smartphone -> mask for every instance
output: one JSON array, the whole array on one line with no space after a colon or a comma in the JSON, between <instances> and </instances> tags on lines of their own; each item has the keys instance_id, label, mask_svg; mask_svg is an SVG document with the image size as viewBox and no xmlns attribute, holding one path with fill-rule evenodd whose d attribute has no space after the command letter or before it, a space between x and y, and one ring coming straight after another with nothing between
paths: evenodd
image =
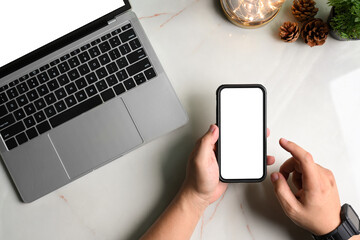
<instances>
[{"instance_id":1,"label":"smartphone","mask_svg":"<svg viewBox=\"0 0 360 240\"><path fill-rule=\"evenodd\" d=\"M260 182L264 180L266 176L266 137L267 132L266 123L266 91L265 87L259 84L230 84L228 85L221 85L217 90L217 124L219 128L219 138L217 144L217 156L219 167L219 171L220 180L224 182Z\"/></svg>"}]
</instances>

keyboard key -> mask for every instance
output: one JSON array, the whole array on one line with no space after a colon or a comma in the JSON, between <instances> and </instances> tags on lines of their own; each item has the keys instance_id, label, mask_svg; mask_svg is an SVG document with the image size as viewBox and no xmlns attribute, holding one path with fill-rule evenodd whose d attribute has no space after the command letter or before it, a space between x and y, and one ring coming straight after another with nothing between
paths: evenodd
<instances>
[{"instance_id":1,"label":"keyboard key","mask_svg":"<svg viewBox=\"0 0 360 240\"><path fill-rule=\"evenodd\" d=\"M85 78L81 78L77 80L76 81L75 83L76 85L79 90L86 87L88 85L86 81L85 82Z\"/></svg>"},{"instance_id":2,"label":"keyboard key","mask_svg":"<svg viewBox=\"0 0 360 240\"><path fill-rule=\"evenodd\" d=\"M122 83L118 83L120 84L115 85L113 88L116 94L119 95L125 92L126 91Z\"/></svg>"},{"instance_id":3,"label":"keyboard key","mask_svg":"<svg viewBox=\"0 0 360 240\"><path fill-rule=\"evenodd\" d=\"M74 56L80 53L80 49L76 49L69 54L72 56Z\"/></svg>"},{"instance_id":4,"label":"keyboard key","mask_svg":"<svg viewBox=\"0 0 360 240\"><path fill-rule=\"evenodd\" d=\"M66 91L68 95L69 95L77 91L75 84L72 82L71 83L65 86Z\"/></svg>"},{"instance_id":5,"label":"keyboard key","mask_svg":"<svg viewBox=\"0 0 360 240\"><path fill-rule=\"evenodd\" d=\"M50 62L50 66L54 66L60 63L60 60L59 59L55 59L57 60L52 60L54 61Z\"/></svg>"},{"instance_id":6,"label":"keyboard key","mask_svg":"<svg viewBox=\"0 0 360 240\"><path fill-rule=\"evenodd\" d=\"M62 75L57 79L59 83L61 86L65 85L70 82L70 81L67 75L65 74L63 75Z\"/></svg>"},{"instance_id":7,"label":"keyboard key","mask_svg":"<svg viewBox=\"0 0 360 240\"><path fill-rule=\"evenodd\" d=\"M131 79L129 79L125 81L124 82L124 86L125 86L127 90L129 90L135 87L136 85L134 81L132 80L134 79L129 78Z\"/></svg>"},{"instance_id":8,"label":"keyboard key","mask_svg":"<svg viewBox=\"0 0 360 240\"><path fill-rule=\"evenodd\" d=\"M111 38L111 34L109 34L111 33L107 34L102 37L101 38L102 41L104 41L110 38Z\"/></svg>"},{"instance_id":9,"label":"keyboard key","mask_svg":"<svg viewBox=\"0 0 360 240\"><path fill-rule=\"evenodd\" d=\"M106 66L106 68L109 74L111 74L119 70L118 69L118 68L115 62L113 62L111 63Z\"/></svg>"},{"instance_id":10,"label":"keyboard key","mask_svg":"<svg viewBox=\"0 0 360 240\"><path fill-rule=\"evenodd\" d=\"M14 84L17 85L20 81L18 79L14 81Z\"/></svg>"},{"instance_id":11,"label":"keyboard key","mask_svg":"<svg viewBox=\"0 0 360 240\"><path fill-rule=\"evenodd\" d=\"M90 60L90 57L88 53L86 52L82 52L82 53L78 55L79 60L80 58L81 63L84 63Z\"/></svg>"},{"instance_id":12,"label":"keyboard key","mask_svg":"<svg viewBox=\"0 0 360 240\"><path fill-rule=\"evenodd\" d=\"M105 81L103 80L98 82L97 81L96 86L99 92L103 91L104 90L108 87Z\"/></svg>"},{"instance_id":13,"label":"keyboard key","mask_svg":"<svg viewBox=\"0 0 360 240\"><path fill-rule=\"evenodd\" d=\"M108 74L104 67L101 68L96 71L96 76L97 74L98 79L101 79L107 76Z\"/></svg>"},{"instance_id":14,"label":"keyboard key","mask_svg":"<svg viewBox=\"0 0 360 240\"><path fill-rule=\"evenodd\" d=\"M11 87L15 86L15 82L13 81L14 82L10 82L9 85Z\"/></svg>"},{"instance_id":15,"label":"keyboard key","mask_svg":"<svg viewBox=\"0 0 360 240\"><path fill-rule=\"evenodd\" d=\"M87 44L80 48L82 51L84 51L90 48L92 46L89 44Z\"/></svg>"},{"instance_id":16,"label":"keyboard key","mask_svg":"<svg viewBox=\"0 0 360 240\"><path fill-rule=\"evenodd\" d=\"M146 57L146 53L144 51L142 47L141 49L139 49L133 52L128 55L127 54L127 59L130 64L131 64Z\"/></svg>"},{"instance_id":17,"label":"keyboard key","mask_svg":"<svg viewBox=\"0 0 360 240\"><path fill-rule=\"evenodd\" d=\"M8 101L8 99L5 93L3 92L4 93L0 93L0 104L2 104Z\"/></svg>"},{"instance_id":18,"label":"keyboard key","mask_svg":"<svg viewBox=\"0 0 360 240\"><path fill-rule=\"evenodd\" d=\"M41 98L37 100L34 102L34 104L37 110L40 110L46 106L44 99Z\"/></svg>"},{"instance_id":19,"label":"keyboard key","mask_svg":"<svg viewBox=\"0 0 360 240\"><path fill-rule=\"evenodd\" d=\"M86 99L86 94L84 90L82 90L80 91L76 93L75 92L75 96L78 102L80 102Z\"/></svg>"},{"instance_id":20,"label":"keyboard key","mask_svg":"<svg viewBox=\"0 0 360 240\"><path fill-rule=\"evenodd\" d=\"M45 107L44 111L47 117L49 118L55 115L56 113L55 108L52 106L50 106L46 108Z\"/></svg>"},{"instance_id":21,"label":"keyboard key","mask_svg":"<svg viewBox=\"0 0 360 240\"><path fill-rule=\"evenodd\" d=\"M98 79L95 74L96 73L91 73L89 74L85 77L89 85L97 81Z\"/></svg>"},{"instance_id":22,"label":"keyboard key","mask_svg":"<svg viewBox=\"0 0 360 240\"><path fill-rule=\"evenodd\" d=\"M90 97L96 94L97 92L97 91L94 85L92 85L90 86L85 89L88 96Z\"/></svg>"},{"instance_id":23,"label":"keyboard key","mask_svg":"<svg viewBox=\"0 0 360 240\"><path fill-rule=\"evenodd\" d=\"M20 108L19 110L18 108L18 110L14 112L14 115L17 121L18 121L22 119L26 116L24 111L22 111L24 110Z\"/></svg>"},{"instance_id":24,"label":"keyboard key","mask_svg":"<svg viewBox=\"0 0 360 240\"><path fill-rule=\"evenodd\" d=\"M66 97L66 93L64 89L65 88L61 88L57 90L56 89L55 94L58 100L62 99L62 98Z\"/></svg>"},{"instance_id":25,"label":"keyboard key","mask_svg":"<svg viewBox=\"0 0 360 240\"><path fill-rule=\"evenodd\" d=\"M125 57L121 57L123 58L118 59L116 62L118 66L120 69L124 68L129 65Z\"/></svg>"},{"instance_id":26,"label":"keyboard key","mask_svg":"<svg viewBox=\"0 0 360 240\"><path fill-rule=\"evenodd\" d=\"M9 114L4 117L0 118L0 129L3 129L9 126L14 123L15 123L15 119L12 114Z\"/></svg>"},{"instance_id":27,"label":"keyboard key","mask_svg":"<svg viewBox=\"0 0 360 240\"><path fill-rule=\"evenodd\" d=\"M73 81L80 77L80 75L77 69L74 69L70 71L69 70L68 75L70 79L71 80Z\"/></svg>"},{"instance_id":28,"label":"keyboard key","mask_svg":"<svg viewBox=\"0 0 360 240\"><path fill-rule=\"evenodd\" d=\"M22 96L19 96L16 100L19 106L21 107L28 103L28 100L25 95L20 95Z\"/></svg>"},{"instance_id":29,"label":"keyboard key","mask_svg":"<svg viewBox=\"0 0 360 240\"><path fill-rule=\"evenodd\" d=\"M109 58L108 54L104 53L106 54L101 55L99 58L101 64L104 65L108 64L110 62L110 58Z\"/></svg>"},{"instance_id":30,"label":"keyboard key","mask_svg":"<svg viewBox=\"0 0 360 240\"><path fill-rule=\"evenodd\" d=\"M56 102L56 99L54 94L52 93L50 93L44 97L45 102L46 100L47 105L51 105L52 103Z\"/></svg>"},{"instance_id":31,"label":"keyboard key","mask_svg":"<svg viewBox=\"0 0 360 240\"><path fill-rule=\"evenodd\" d=\"M102 41L99 39L97 39L91 42L92 47L93 46L94 46L100 43Z\"/></svg>"},{"instance_id":32,"label":"keyboard key","mask_svg":"<svg viewBox=\"0 0 360 240\"><path fill-rule=\"evenodd\" d=\"M87 64L82 64L84 65L81 65L78 69L81 76L83 76L90 72L90 69Z\"/></svg>"},{"instance_id":33,"label":"keyboard key","mask_svg":"<svg viewBox=\"0 0 360 240\"><path fill-rule=\"evenodd\" d=\"M99 47L102 53L104 53L110 50L111 48L108 42L103 42L99 44Z\"/></svg>"},{"instance_id":34,"label":"keyboard key","mask_svg":"<svg viewBox=\"0 0 360 240\"><path fill-rule=\"evenodd\" d=\"M95 70L100 67L100 64L98 60L96 59L91 60L89 63L88 63L91 69L91 70Z\"/></svg>"},{"instance_id":35,"label":"keyboard key","mask_svg":"<svg viewBox=\"0 0 360 240\"><path fill-rule=\"evenodd\" d=\"M55 77L59 76L60 73L59 72L57 68L55 67L51 68L47 71L47 72L50 78L55 78Z\"/></svg>"},{"instance_id":36,"label":"keyboard key","mask_svg":"<svg viewBox=\"0 0 360 240\"><path fill-rule=\"evenodd\" d=\"M36 126L37 131L38 129L39 134L45 133L46 132L50 130L51 128L50 123L49 125L48 121L46 121Z\"/></svg>"},{"instance_id":37,"label":"keyboard key","mask_svg":"<svg viewBox=\"0 0 360 240\"><path fill-rule=\"evenodd\" d=\"M71 119L80 115L81 114L86 112L102 103L102 101L99 95L97 95L93 97L71 108L64 112L57 115L52 118L50 118L50 123L52 127L55 127Z\"/></svg>"},{"instance_id":38,"label":"keyboard key","mask_svg":"<svg viewBox=\"0 0 360 240\"><path fill-rule=\"evenodd\" d=\"M11 112L17 109L18 107L17 102L16 104L15 100L10 100L12 101L9 101L6 105L9 112Z\"/></svg>"},{"instance_id":39,"label":"keyboard key","mask_svg":"<svg viewBox=\"0 0 360 240\"><path fill-rule=\"evenodd\" d=\"M131 47L132 50L134 50L140 47L141 47L140 41L136 38L136 39L131 40L129 43Z\"/></svg>"},{"instance_id":40,"label":"keyboard key","mask_svg":"<svg viewBox=\"0 0 360 240\"><path fill-rule=\"evenodd\" d=\"M94 58L100 55L101 53L98 47L96 46L90 49L89 50L90 55L93 59Z\"/></svg>"},{"instance_id":41,"label":"keyboard key","mask_svg":"<svg viewBox=\"0 0 360 240\"><path fill-rule=\"evenodd\" d=\"M143 73L140 73L136 75L135 74L134 79L137 85L139 85L145 82L146 82L146 81L145 77Z\"/></svg>"},{"instance_id":42,"label":"keyboard key","mask_svg":"<svg viewBox=\"0 0 360 240\"><path fill-rule=\"evenodd\" d=\"M45 82L49 80L49 77L46 72L44 72L40 73L38 76L37 74L37 78L40 83L40 84Z\"/></svg>"},{"instance_id":43,"label":"keyboard key","mask_svg":"<svg viewBox=\"0 0 360 240\"><path fill-rule=\"evenodd\" d=\"M22 82L29 78L29 75L25 74L27 75L25 75L19 78L21 79L18 79Z\"/></svg>"},{"instance_id":44,"label":"keyboard key","mask_svg":"<svg viewBox=\"0 0 360 240\"><path fill-rule=\"evenodd\" d=\"M106 83L107 81L108 86L110 86L110 87L118 83L118 81L116 77L114 76L116 75L112 75L106 78Z\"/></svg>"},{"instance_id":45,"label":"keyboard key","mask_svg":"<svg viewBox=\"0 0 360 240\"><path fill-rule=\"evenodd\" d=\"M72 96L74 95L70 96L66 98L65 97L65 102L67 106L67 107L71 107L76 104L76 100L74 96Z\"/></svg>"},{"instance_id":46,"label":"keyboard key","mask_svg":"<svg viewBox=\"0 0 360 240\"><path fill-rule=\"evenodd\" d=\"M32 128L26 131L26 132L28 139L32 139L38 136L38 134L35 128Z\"/></svg>"},{"instance_id":47,"label":"keyboard key","mask_svg":"<svg viewBox=\"0 0 360 240\"><path fill-rule=\"evenodd\" d=\"M40 68L40 71L42 72L50 68L50 65L48 64L45 65Z\"/></svg>"},{"instance_id":48,"label":"keyboard key","mask_svg":"<svg viewBox=\"0 0 360 240\"><path fill-rule=\"evenodd\" d=\"M31 103L27 105L24 107L24 109L27 115L30 115L36 112L36 109L34 105L32 104L34 103Z\"/></svg>"},{"instance_id":49,"label":"keyboard key","mask_svg":"<svg viewBox=\"0 0 360 240\"><path fill-rule=\"evenodd\" d=\"M125 55L131 52L131 50L128 44L126 43L122 45L119 47L120 52L124 55Z\"/></svg>"},{"instance_id":50,"label":"keyboard key","mask_svg":"<svg viewBox=\"0 0 360 240\"><path fill-rule=\"evenodd\" d=\"M48 88L45 84L40 86L37 88L37 90L40 96L43 96L47 94L48 92L49 94L49 90Z\"/></svg>"},{"instance_id":51,"label":"keyboard key","mask_svg":"<svg viewBox=\"0 0 360 240\"><path fill-rule=\"evenodd\" d=\"M117 77L119 81L122 81L128 78L128 75L125 70L122 70L117 73L116 74Z\"/></svg>"},{"instance_id":52,"label":"keyboard key","mask_svg":"<svg viewBox=\"0 0 360 240\"><path fill-rule=\"evenodd\" d=\"M60 101L56 103L54 104L56 105L54 105L58 113L59 112L64 111L66 108L65 104L63 100Z\"/></svg>"},{"instance_id":53,"label":"keyboard key","mask_svg":"<svg viewBox=\"0 0 360 240\"><path fill-rule=\"evenodd\" d=\"M132 76L136 74L150 67L151 65L148 59L149 58L146 58L134 64L127 67L127 71L131 77Z\"/></svg>"},{"instance_id":54,"label":"keyboard key","mask_svg":"<svg viewBox=\"0 0 360 240\"><path fill-rule=\"evenodd\" d=\"M156 74L153 68L151 68L145 71L144 72L147 79L148 80L149 80L155 77L156 75Z\"/></svg>"},{"instance_id":55,"label":"keyboard key","mask_svg":"<svg viewBox=\"0 0 360 240\"><path fill-rule=\"evenodd\" d=\"M59 84L58 84L57 80L53 79L55 80L51 80L51 81L47 83L47 85L50 91L54 91L55 90L58 88L59 88Z\"/></svg>"},{"instance_id":56,"label":"keyboard key","mask_svg":"<svg viewBox=\"0 0 360 240\"><path fill-rule=\"evenodd\" d=\"M121 29L119 28L117 29L112 32L111 31L112 36L119 34L121 31Z\"/></svg>"},{"instance_id":57,"label":"keyboard key","mask_svg":"<svg viewBox=\"0 0 360 240\"><path fill-rule=\"evenodd\" d=\"M76 56L68 60L68 62L71 68L77 67L81 64L80 63L77 57Z\"/></svg>"},{"instance_id":58,"label":"keyboard key","mask_svg":"<svg viewBox=\"0 0 360 240\"><path fill-rule=\"evenodd\" d=\"M122 27L122 29L123 31L127 30L131 28L131 24L130 23L125 25Z\"/></svg>"},{"instance_id":59,"label":"keyboard key","mask_svg":"<svg viewBox=\"0 0 360 240\"><path fill-rule=\"evenodd\" d=\"M40 111L36 113L35 112L34 116L37 123L39 123L45 120L46 118L46 117L43 111Z\"/></svg>"},{"instance_id":60,"label":"keyboard key","mask_svg":"<svg viewBox=\"0 0 360 240\"><path fill-rule=\"evenodd\" d=\"M32 117L34 116L30 116L26 118L25 117L24 122L27 128L29 128L35 125L36 123L34 118Z\"/></svg>"},{"instance_id":61,"label":"keyboard key","mask_svg":"<svg viewBox=\"0 0 360 240\"><path fill-rule=\"evenodd\" d=\"M70 58L70 54L67 54L62 57L59 59L62 61L68 60Z\"/></svg>"},{"instance_id":62,"label":"keyboard key","mask_svg":"<svg viewBox=\"0 0 360 240\"><path fill-rule=\"evenodd\" d=\"M39 84L36 78L32 78L28 80L27 83L30 89L37 87Z\"/></svg>"},{"instance_id":63,"label":"keyboard key","mask_svg":"<svg viewBox=\"0 0 360 240\"><path fill-rule=\"evenodd\" d=\"M126 42L136 37L136 35L133 29L129 29L131 30L127 30L127 31L122 33L119 35L121 39L122 42Z\"/></svg>"},{"instance_id":64,"label":"keyboard key","mask_svg":"<svg viewBox=\"0 0 360 240\"><path fill-rule=\"evenodd\" d=\"M62 63L58 65L58 68L61 74L68 71L69 69L70 71L70 67L68 63L66 62L62 62Z\"/></svg>"},{"instance_id":65,"label":"keyboard key","mask_svg":"<svg viewBox=\"0 0 360 240\"><path fill-rule=\"evenodd\" d=\"M8 149L9 150L10 150L18 146L16 140L13 138L10 139L5 142L5 143Z\"/></svg>"},{"instance_id":66,"label":"keyboard key","mask_svg":"<svg viewBox=\"0 0 360 240\"><path fill-rule=\"evenodd\" d=\"M0 108L0 117L1 117L5 116L8 112L5 106L6 105L1 105Z\"/></svg>"},{"instance_id":67,"label":"keyboard key","mask_svg":"<svg viewBox=\"0 0 360 240\"><path fill-rule=\"evenodd\" d=\"M114 49L110 51L109 50L109 55L112 60L115 60L121 57L121 54L118 49L114 48L116 49Z\"/></svg>"},{"instance_id":68,"label":"keyboard key","mask_svg":"<svg viewBox=\"0 0 360 240\"><path fill-rule=\"evenodd\" d=\"M115 97L115 95L112 89L111 88L101 93L101 96L104 102L109 100Z\"/></svg>"},{"instance_id":69,"label":"keyboard key","mask_svg":"<svg viewBox=\"0 0 360 240\"><path fill-rule=\"evenodd\" d=\"M20 94L24 93L29 90L28 86L24 83L22 83L18 85L17 88L17 89L19 93Z\"/></svg>"},{"instance_id":70,"label":"keyboard key","mask_svg":"<svg viewBox=\"0 0 360 240\"><path fill-rule=\"evenodd\" d=\"M33 101L37 99L39 96L35 89L31 91L26 94L29 100L29 101Z\"/></svg>"},{"instance_id":71,"label":"keyboard key","mask_svg":"<svg viewBox=\"0 0 360 240\"><path fill-rule=\"evenodd\" d=\"M20 134L16 136L16 139L19 145L20 145L28 141L27 137L24 132L22 133L20 133Z\"/></svg>"},{"instance_id":72,"label":"keyboard key","mask_svg":"<svg viewBox=\"0 0 360 240\"><path fill-rule=\"evenodd\" d=\"M35 70L29 73L30 77L37 75L39 72L39 70Z\"/></svg>"},{"instance_id":73,"label":"keyboard key","mask_svg":"<svg viewBox=\"0 0 360 240\"><path fill-rule=\"evenodd\" d=\"M7 93L9 99L12 99L18 96L19 95L15 87L12 87L14 88L9 88L11 89L7 90L6 94Z\"/></svg>"},{"instance_id":74,"label":"keyboard key","mask_svg":"<svg viewBox=\"0 0 360 240\"><path fill-rule=\"evenodd\" d=\"M121 43L120 39L118 38L120 37L115 36L109 40L111 47L114 48L120 45Z\"/></svg>"},{"instance_id":75,"label":"keyboard key","mask_svg":"<svg viewBox=\"0 0 360 240\"><path fill-rule=\"evenodd\" d=\"M16 135L25 130L25 126L24 125L22 121L18 122L5 129L4 129L0 132L4 140L6 140Z\"/></svg>"}]
</instances>

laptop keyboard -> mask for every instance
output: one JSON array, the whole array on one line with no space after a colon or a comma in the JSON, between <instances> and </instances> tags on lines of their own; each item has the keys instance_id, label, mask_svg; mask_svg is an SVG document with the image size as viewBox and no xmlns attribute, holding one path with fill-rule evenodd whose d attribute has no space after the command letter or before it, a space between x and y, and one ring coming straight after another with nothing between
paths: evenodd
<instances>
[{"instance_id":1,"label":"laptop keyboard","mask_svg":"<svg viewBox=\"0 0 360 240\"><path fill-rule=\"evenodd\" d=\"M109 100L154 78L156 74L131 24L127 22L125 25L92 41L73 51L40 67L0 88L0 133L5 142L8 149L10 150L32 139Z\"/></svg>"}]
</instances>

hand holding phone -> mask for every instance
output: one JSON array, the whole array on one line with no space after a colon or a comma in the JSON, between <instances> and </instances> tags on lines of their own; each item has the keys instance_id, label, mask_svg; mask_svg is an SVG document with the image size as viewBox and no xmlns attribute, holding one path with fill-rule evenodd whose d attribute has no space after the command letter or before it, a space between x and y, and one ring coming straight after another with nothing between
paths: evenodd
<instances>
[{"instance_id":1,"label":"hand holding phone","mask_svg":"<svg viewBox=\"0 0 360 240\"><path fill-rule=\"evenodd\" d=\"M218 88L217 93L217 124L220 130L220 134L217 148L220 180L224 182L259 182L264 180L266 176L266 119L266 90L264 86L257 84L234 84L232 85L223 85Z\"/></svg>"}]
</instances>

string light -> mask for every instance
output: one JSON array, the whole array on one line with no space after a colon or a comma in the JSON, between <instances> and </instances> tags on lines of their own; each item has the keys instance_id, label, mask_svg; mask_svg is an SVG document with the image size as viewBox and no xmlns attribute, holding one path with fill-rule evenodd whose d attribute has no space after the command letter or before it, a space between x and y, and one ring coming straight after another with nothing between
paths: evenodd
<instances>
[{"instance_id":1,"label":"string light","mask_svg":"<svg viewBox=\"0 0 360 240\"><path fill-rule=\"evenodd\" d=\"M281 7L285 0L220 0L222 4L223 9L229 18L232 19L235 24L246 26L251 26L262 25L266 23L274 17L277 13Z\"/></svg>"}]
</instances>

